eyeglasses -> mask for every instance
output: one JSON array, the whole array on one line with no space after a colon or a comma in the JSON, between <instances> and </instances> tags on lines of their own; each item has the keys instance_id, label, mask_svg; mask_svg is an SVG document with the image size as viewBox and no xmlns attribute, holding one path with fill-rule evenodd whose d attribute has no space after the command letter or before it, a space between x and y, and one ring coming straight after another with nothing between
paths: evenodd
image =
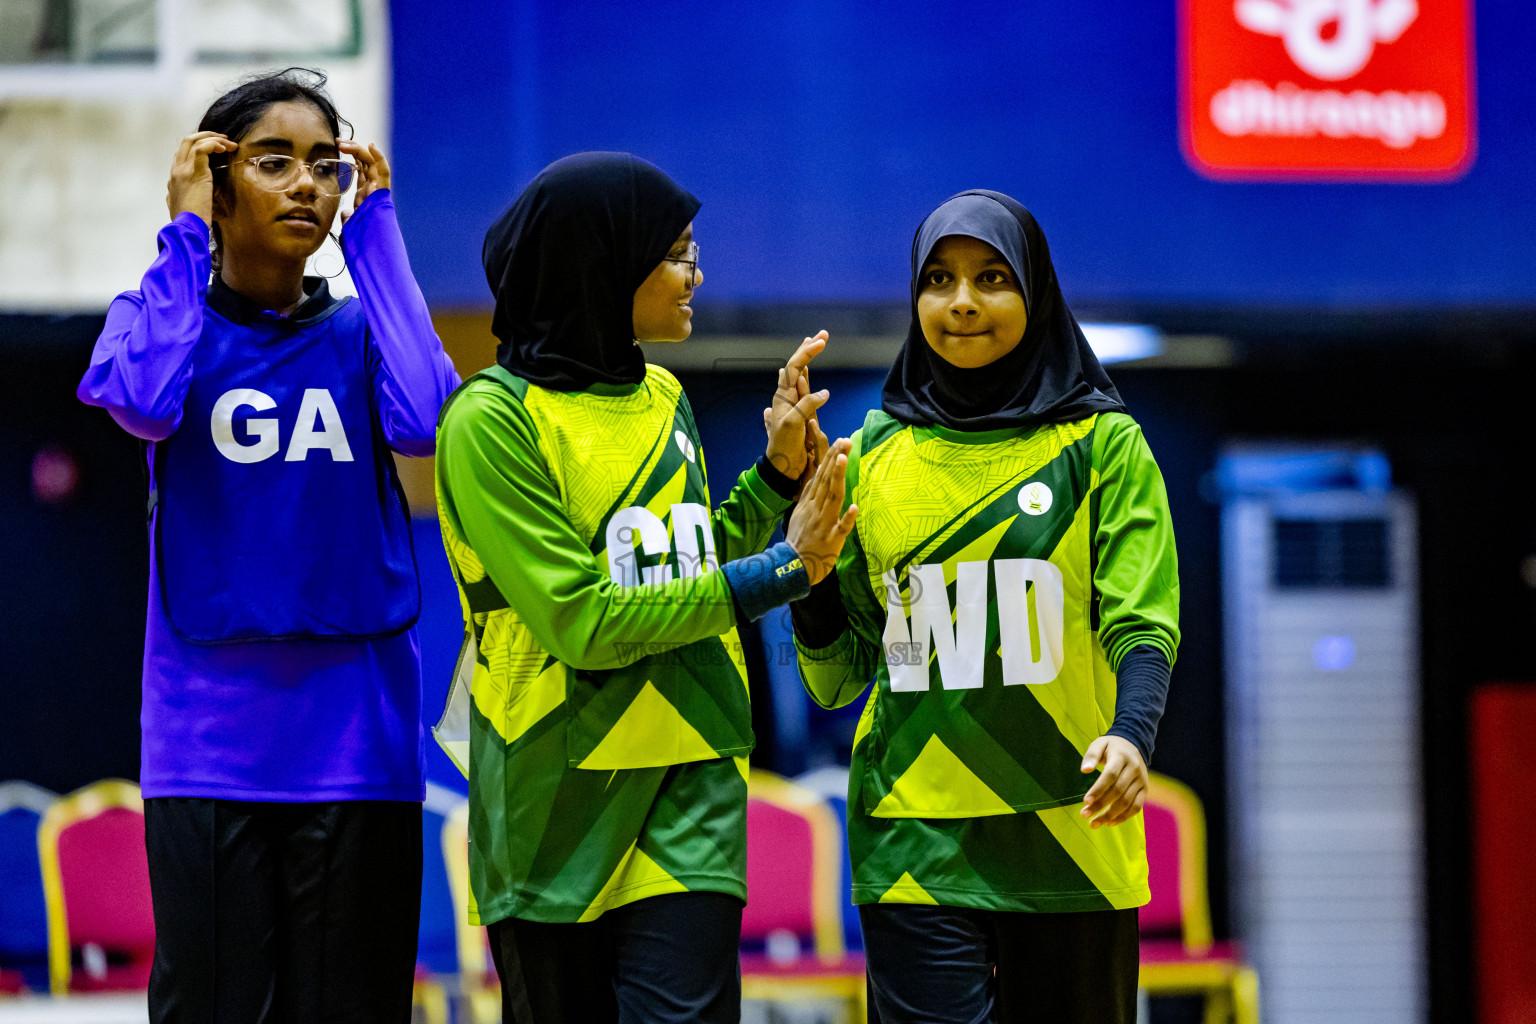
<instances>
[{"instance_id":1,"label":"eyeglasses","mask_svg":"<svg viewBox=\"0 0 1536 1024\"><path fill-rule=\"evenodd\" d=\"M665 256L662 261L674 262L688 267L688 279L691 284L696 274L699 260L699 247L697 243L690 242L686 255L681 257Z\"/></svg>"},{"instance_id":2,"label":"eyeglasses","mask_svg":"<svg viewBox=\"0 0 1536 1024\"><path fill-rule=\"evenodd\" d=\"M339 196L348 191L354 181L356 169L354 165L338 159L324 159L308 162L287 155L269 154L233 162L236 164L250 164L253 169L250 177L256 187L262 191L280 192L287 191L299 180L301 167L309 168L316 191L327 196Z\"/></svg>"}]
</instances>

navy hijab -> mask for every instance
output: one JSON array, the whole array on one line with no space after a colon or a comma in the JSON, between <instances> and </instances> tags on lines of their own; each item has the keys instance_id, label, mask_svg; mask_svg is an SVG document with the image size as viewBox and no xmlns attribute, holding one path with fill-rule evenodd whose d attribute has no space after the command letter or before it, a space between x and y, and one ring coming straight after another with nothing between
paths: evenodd
<instances>
[{"instance_id":1,"label":"navy hijab","mask_svg":"<svg viewBox=\"0 0 1536 1024\"><path fill-rule=\"evenodd\" d=\"M669 251L699 209L701 203L652 164L627 153L590 152L572 155L548 165L488 230L481 255L495 302L492 331L498 339L497 363L534 384L557 390L581 390L595 383L634 384L645 379L645 359L633 339L633 293Z\"/></svg>"},{"instance_id":2,"label":"navy hijab","mask_svg":"<svg viewBox=\"0 0 1536 1024\"><path fill-rule=\"evenodd\" d=\"M1043 233L1030 213L1014 199L992 190L971 190L950 198L923 221L914 238L911 261L911 322L905 343L883 386L882 409L902 423L976 431L1073 421L1098 412L1125 412L1125 407L1062 297ZM1005 257L1022 287L1027 315L1024 337L1010 353L987 365L970 369L953 366L932 350L923 336L916 305L922 269L940 238L952 235L968 236L989 243Z\"/></svg>"}]
</instances>

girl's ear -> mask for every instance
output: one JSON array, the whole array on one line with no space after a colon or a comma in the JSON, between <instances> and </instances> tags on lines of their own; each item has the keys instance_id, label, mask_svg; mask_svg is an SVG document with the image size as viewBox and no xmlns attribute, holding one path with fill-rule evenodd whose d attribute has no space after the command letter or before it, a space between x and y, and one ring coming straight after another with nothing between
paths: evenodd
<instances>
[{"instance_id":1,"label":"girl's ear","mask_svg":"<svg viewBox=\"0 0 1536 1024\"><path fill-rule=\"evenodd\" d=\"M227 185L214 180L212 213L215 220L224 219L228 217L231 211L232 203L232 197L228 195Z\"/></svg>"}]
</instances>

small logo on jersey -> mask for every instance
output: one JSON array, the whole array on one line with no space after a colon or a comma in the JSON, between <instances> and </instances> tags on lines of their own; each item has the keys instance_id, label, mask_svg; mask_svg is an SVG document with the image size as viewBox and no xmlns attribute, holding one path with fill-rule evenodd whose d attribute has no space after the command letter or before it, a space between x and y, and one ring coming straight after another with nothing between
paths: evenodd
<instances>
[{"instance_id":1,"label":"small logo on jersey","mask_svg":"<svg viewBox=\"0 0 1536 1024\"><path fill-rule=\"evenodd\" d=\"M677 446L687 459L691 463L696 461L696 453L694 444L681 430L677 430L674 435Z\"/></svg>"},{"instance_id":2,"label":"small logo on jersey","mask_svg":"<svg viewBox=\"0 0 1536 1024\"><path fill-rule=\"evenodd\" d=\"M1051 489L1042 482L1036 481L1024 486L1019 493L1018 500L1021 509L1027 514L1036 516L1045 514L1051 507L1053 503L1053 495Z\"/></svg>"}]
</instances>

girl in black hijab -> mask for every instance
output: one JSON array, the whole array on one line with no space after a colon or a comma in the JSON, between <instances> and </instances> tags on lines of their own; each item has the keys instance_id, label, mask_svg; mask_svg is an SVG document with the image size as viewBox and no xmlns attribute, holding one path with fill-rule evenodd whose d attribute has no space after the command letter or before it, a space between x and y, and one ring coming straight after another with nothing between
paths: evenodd
<instances>
[{"instance_id":1,"label":"girl in black hijab","mask_svg":"<svg viewBox=\"0 0 1536 1024\"><path fill-rule=\"evenodd\" d=\"M846 492L861 514L835 572L792 606L803 678L814 698L826 708L850 703L874 679L852 752L848 823L854 901L860 906L873 999L885 1024L913 1021L1041 1020L1101 1024L1134 1021L1138 966L1137 907L1150 899L1140 811L1149 785L1147 766L1179 638L1177 564L1164 487L1156 463L1062 298L1043 234L1028 210L1000 192L970 191L949 199L920 225L912 249L912 324L881 399L851 443Z\"/></svg>"},{"instance_id":2,"label":"girl in black hijab","mask_svg":"<svg viewBox=\"0 0 1536 1024\"><path fill-rule=\"evenodd\" d=\"M1014 199L997 192L976 189L951 198L923 222L912 243L914 316L902 349L887 378L882 395L883 410L905 424L936 424L959 430L1032 427L1044 423L1067 422L1100 412L1126 412L1118 393L1098 361L1061 294L1044 235L1031 214ZM953 365L928 343L915 309L926 283L919 273L938 243L948 237L973 238L993 247L1013 272L1013 289L1020 293L1026 315L1024 333L1017 345L994 361L974 368Z\"/></svg>"},{"instance_id":3,"label":"girl in black hijab","mask_svg":"<svg viewBox=\"0 0 1536 1024\"><path fill-rule=\"evenodd\" d=\"M805 593L832 566L854 519L842 509L847 440L828 447L813 419L827 392L809 393L804 373L826 338L807 339L785 367L769 414L767 451L713 513L698 435L686 396L670 372L645 364L635 340L682 341L691 333L691 296L702 282L692 222L700 203L655 167L626 153L588 153L557 161L532 182L487 233L483 262L496 300L497 363L458 389L441 414L436 468L442 531L468 619L465 649L439 737L470 778L469 849L472 921L488 925L508 1022L735 1022L739 1017L738 947L745 888L746 762L753 743L745 667L735 625ZM775 527L799 494L784 543L768 546Z\"/></svg>"},{"instance_id":4,"label":"girl in black hijab","mask_svg":"<svg viewBox=\"0 0 1536 1024\"><path fill-rule=\"evenodd\" d=\"M592 384L629 385L644 381L647 366L635 340L632 309L636 289L665 261L674 264L683 296L703 281L695 261L671 258L692 251L691 223L701 203L653 165L626 154L588 153L568 157L548 167L487 231L482 253L486 276L496 301L491 331L498 339L497 363L528 382L563 391L582 390Z\"/></svg>"}]
</instances>

